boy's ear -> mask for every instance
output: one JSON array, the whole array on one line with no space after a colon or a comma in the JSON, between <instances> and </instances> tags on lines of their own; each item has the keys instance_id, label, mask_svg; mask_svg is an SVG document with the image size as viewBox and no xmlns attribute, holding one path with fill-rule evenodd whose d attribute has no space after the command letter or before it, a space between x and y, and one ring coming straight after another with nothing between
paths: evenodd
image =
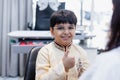
<instances>
[{"instance_id":1,"label":"boy's ear","mask_svg":"<svg viewBox=\"0 0 120 80\"><path fill-rule=\"evenodd\" d=\"M51 27L50 26L50 31L52 36L54 36L53 28Z\"/></svg>"}]
</instances>

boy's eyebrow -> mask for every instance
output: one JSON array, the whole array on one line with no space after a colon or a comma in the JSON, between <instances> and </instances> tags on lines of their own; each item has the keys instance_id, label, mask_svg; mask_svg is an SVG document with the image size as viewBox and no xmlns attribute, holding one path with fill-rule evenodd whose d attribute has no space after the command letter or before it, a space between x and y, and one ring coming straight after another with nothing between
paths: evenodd
<instances>
[{"instance_id":1,"label":"boy's eyebrow","mask_svg":"<svg viewBox=\"0 0 120 80\"><path fill-rule=\"evenodd\" d=\"M64 27L64 25L60 24L56 26Z\"/></svg>"},{"instance_id":2,"label":"boy's eyebrow","mask_svg":"<svg viewBox=\"0 0 120 80\"><path fill-rule=\"evenodd\" d=\"M62 24L57 24L58 27L59 25L62 26L64 25ZM69 24L69 26L74 26L74 24Z\"/></svg>"}]
</instances>

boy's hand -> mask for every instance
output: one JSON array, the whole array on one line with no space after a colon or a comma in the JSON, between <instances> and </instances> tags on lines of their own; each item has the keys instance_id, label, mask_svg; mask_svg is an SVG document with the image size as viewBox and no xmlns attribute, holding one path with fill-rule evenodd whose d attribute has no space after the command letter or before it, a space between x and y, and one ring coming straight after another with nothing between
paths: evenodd
<instances>
[{"instance_id":1,"label":"boy's hand","mask_svg":"<svg viewBox=\"0 0 120 80\"><path fill-rule=\"evenodd\" d=\"M74 57L70 57L69 55L69 51L66 51L64 55L62 60L65 68L65 71L68 72L70 68L74 67L75 63L75 58Z\"/></svg>"}]
</instances>

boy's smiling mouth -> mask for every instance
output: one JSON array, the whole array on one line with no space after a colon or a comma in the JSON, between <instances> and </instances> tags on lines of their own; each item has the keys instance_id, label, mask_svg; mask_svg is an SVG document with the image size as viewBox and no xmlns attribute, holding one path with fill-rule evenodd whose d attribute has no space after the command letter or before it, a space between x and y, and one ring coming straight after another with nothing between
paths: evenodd
<instances>
[{"instance_id":1,"label":"boy's smiling mouth","mask_svg":"<svg viewBox=\"0 0 120 80\"><path fill-rule=\"evenodd\" d=\"M61 38L64 40L68 40L72 37L68 36L62 36Z\"/></svg>"}]
</instances>

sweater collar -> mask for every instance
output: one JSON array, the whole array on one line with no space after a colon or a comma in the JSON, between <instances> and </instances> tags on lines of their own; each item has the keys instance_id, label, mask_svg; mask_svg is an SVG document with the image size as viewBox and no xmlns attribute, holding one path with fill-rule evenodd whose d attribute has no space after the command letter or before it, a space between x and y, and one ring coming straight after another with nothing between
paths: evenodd
<instances>
[{"instance_id":1,"label":"sweater collar","mask_svg":"<svg viewBox=\"0 0 120 80\"><path fill-rule=\"evenodd\" d=\"M70 49L70 48L72 44L72 42L66 46L61 45L54 41L54 45L59 49L65 51L69 49Z\"/></svg>"}]
</instances>

